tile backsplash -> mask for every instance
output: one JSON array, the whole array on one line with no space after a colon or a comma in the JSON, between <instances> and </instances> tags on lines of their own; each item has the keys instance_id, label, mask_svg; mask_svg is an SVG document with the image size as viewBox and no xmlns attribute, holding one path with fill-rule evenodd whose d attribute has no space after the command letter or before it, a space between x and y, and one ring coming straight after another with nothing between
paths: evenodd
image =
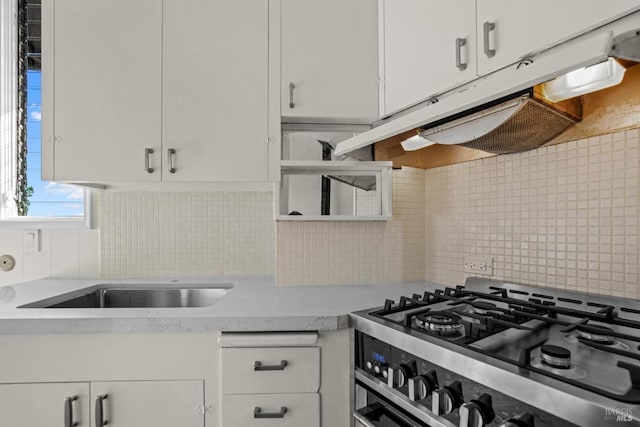
<instances>
[{"instance_id":1,"label":"tile backsplash","mask_svg":"<svg viewBox=\"0 0 640 427\"><path fill-rule=\"evenodd\" d=\"M276 236L276 283L281 286L298 285L348 284L370 284L388 282L403 282L424 280L424 249L424 171L410 168L393 171L393 220L386 222L278 222Z\"/></svg>"},{"instance_id":2,"label":"tile backsplash","mask_svg":"<svg viewBox=\"0 0 640 427\"><path fill-rule=\"evenodd\" d=\"M638 282L639 251L638 210L640 167L638 129L545 147L524 153L500 156L425 171L425 279L452 285L464 282L463 257L472 255L491 256L494 261L494 278L571 290L640 298L640 286Z\"/></svg>"},{"instance_id":3,"label":"tile backsplash","mask_svg":"<svg viewBox=\"0 0 640 427\"><path fill-rule=\"evenodd\" d=\"M14 271L0 275L0 285L43 277L76 277L100 275L106 277L199 276L221 274L275 274L277 285L367 284L429 280L450 285L461 284L468 274L463 269L464 257L492 257L494 268L493 278L572 290L640 298L639 274L640 256L639 210L640 180L639 133L638 129L545 147L520 154L505 155L427 170L407 168L393 171L393 220L384 222L273 222L271 193L253 192L104 192L100 198L99 230L42 230L42 253L27 253L22 249L23 231L0 230L0 252L13 254L19 263Z\"/></svg>"},{"instance_id":4,"label":"tile backsplash","mask_svg":"<svg viewBox=\"0 0 640 427\"><path fill-rule=\"evenodd\" d=\"M199 276L225 274L273 274L275 249L272 194L259 192L104 192L101 202L101 276L108 277Z\"/></svg>"}]
</instances>

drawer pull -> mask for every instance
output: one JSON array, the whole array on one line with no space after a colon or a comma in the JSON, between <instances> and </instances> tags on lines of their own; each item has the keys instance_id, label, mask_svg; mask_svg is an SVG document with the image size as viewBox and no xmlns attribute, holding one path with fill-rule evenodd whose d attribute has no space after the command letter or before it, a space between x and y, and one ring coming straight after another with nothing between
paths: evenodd
<instances>
[{"instance_id":1,"label":"drawer pull","mask_svg":"<svg viewBox=\"0 0 640 427\"><path fill-rule=\"evenodd\" d=\"M287 407L281 407L279 412L275 413L263 412L262 411L260 407L254 407L254 417L255 419L276 418L284 418L284 417L287 412Z\"/></svg>"},{"instance_id":2,"label":"drawer pull","mask_svg":"<svg viewBox=\"0 0 640 427\"><path fill-rule=\"evenodd\" d=\"M257 371L268 371L283 370L288 366L288 362L286 360L282 360L279 365L263 365L261 361L255 361L254 364L254 370Z\"/></svg>"}]
</instances>

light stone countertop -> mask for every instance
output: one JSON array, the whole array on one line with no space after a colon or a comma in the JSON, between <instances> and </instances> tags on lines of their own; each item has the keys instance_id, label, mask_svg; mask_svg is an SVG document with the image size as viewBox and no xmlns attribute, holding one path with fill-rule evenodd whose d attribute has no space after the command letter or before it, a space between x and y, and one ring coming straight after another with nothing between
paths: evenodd
<instances>
[{"instance_id":1,"label":"light stone countertop","mask_svg":"<svg viewBox=\"0 0 640 427\"><path fill-rule=\"evenodd\" d=\"M0 334L92 333L167 332L248 331L280 331L335 330L348 327L348 313L382 305L387 298L397 300L402 295L410 295L434 289L438 285L430 282L399 284L377 285L275 287L273 276L219 276L206 278L172 279L45 279L0 287ZM19 308L20 306L59 295L78 291L84 288L102 284L122 285L151 284L162 284L174 281L176 286L183 284L232 284L233 288L212 306L199 308L118 308L96 309L41 308Z\"/></svg>"}]
</instances>

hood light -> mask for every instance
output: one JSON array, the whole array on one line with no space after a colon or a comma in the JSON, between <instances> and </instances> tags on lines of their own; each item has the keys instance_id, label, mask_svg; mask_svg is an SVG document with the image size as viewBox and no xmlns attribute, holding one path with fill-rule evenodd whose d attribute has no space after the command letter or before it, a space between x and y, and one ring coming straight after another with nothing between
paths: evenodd
<instances>
[{"instance_id":1,"label":"hood light","mask_svg":"<svg viewBox=\"0 0 640 427\"><path fill-rule=\"evenodd\" d=\"M557 102L589 93L617 85L622 81L626 69L613 58L609 58L607 61L573 71L543 84L542 87L542 92L545 98L553 102Z\"/></svg>"},{"instance_id":2,"label":"hood light","mask_svg":"<svg viewBox=\"0 0 640 427\"><path fill-rule=\"evenodd\" d=\"M429 140L419 135L415 135L401 142L402 148L406 151L413 151L421 149L435 144L435 142Z\"/></svg>"}]
</instances>

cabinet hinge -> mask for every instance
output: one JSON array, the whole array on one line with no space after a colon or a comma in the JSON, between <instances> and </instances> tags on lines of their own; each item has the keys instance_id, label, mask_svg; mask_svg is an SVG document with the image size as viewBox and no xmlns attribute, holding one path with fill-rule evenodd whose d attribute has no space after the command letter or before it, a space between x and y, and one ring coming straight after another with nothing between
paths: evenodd
<instances>
[{"instance_id":1,"label":"cabinet hinge","mask_svg":"<svg viewBox=\"0 0 640 427\"><path fill-rule=\"evenodd\" d=\"M265 138L265 142L267 145L271 143L272 143L273 139L273 138L269 136Z\"/></svg>"}]
</instances>

